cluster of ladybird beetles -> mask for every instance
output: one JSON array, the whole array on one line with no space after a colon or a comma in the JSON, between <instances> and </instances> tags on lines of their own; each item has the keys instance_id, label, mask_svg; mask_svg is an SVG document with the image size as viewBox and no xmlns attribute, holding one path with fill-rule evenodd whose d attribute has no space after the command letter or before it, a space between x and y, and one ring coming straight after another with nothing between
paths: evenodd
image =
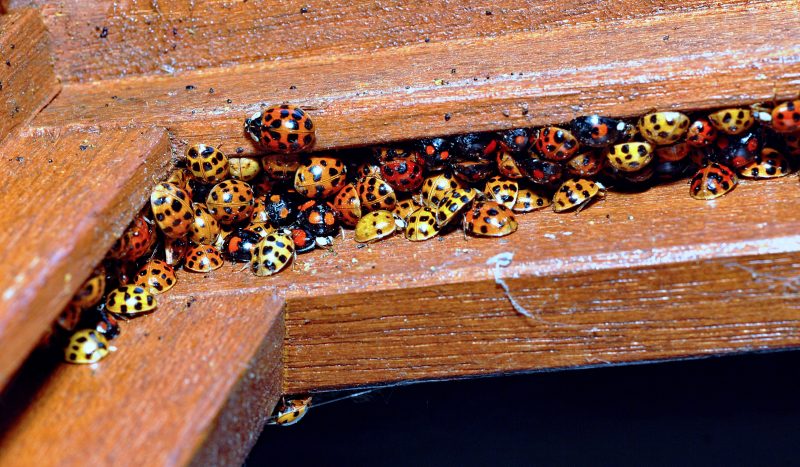
<instances>
[{"instance_id":1,"label":"cluster of ladybird beetles","mask_svg":"<svg viewBox=\"0 0 800 467\"><path fill-rule=\"evenodd\" d=\"M118 321L153 311L157 307L155 295L168 291L176 282L175 268L204 273L220 268L227 261L248 263L255 276L269 276L282 270L298 255L319 247L330 248L341 228L354 228L355 242L370 243L401 233L410 241L423 241L460 227L465 235L495 237L509 235L518 229L517 215L551 206L555 212L581 209L597 197L605 196L606 186L640 185L691 177L689 193L692 198L710 200L734 190L739 178L772 178L787 175L800 157L800 99L771 106L760 105L693 114L671 111L650 113L633 122L595 115L579 117L565 125L429 139L386 147L304 155L315 143L315 127L305 110L288 105L270 108L245 120L244 130L265 152L259 158L228 155L206 143L188 146L182 165L152 191L149 206L137 217L62 313L56 326L65 332L65 360L75 363L94 363L110 353L109 341L119 333Z\"/></svg>"}]
</instances>

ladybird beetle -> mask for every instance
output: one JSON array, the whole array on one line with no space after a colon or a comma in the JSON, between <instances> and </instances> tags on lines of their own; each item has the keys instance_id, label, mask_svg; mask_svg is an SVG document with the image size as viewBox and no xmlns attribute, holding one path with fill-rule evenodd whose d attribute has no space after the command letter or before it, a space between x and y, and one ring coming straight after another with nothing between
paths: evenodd
<instances>
[{"instance_id":1,"label":"ladybird beetle","mask_svg":"<svg viewBox=\"0 0 800 467\"><path fill-rule=\"evenodd\" d=\"M246 229L254 232L263 238L272 233L276 232L278 230L274 226L269 223L251 223Z\"/></svg>"},{"instance_id":2,"label":"ladybird beetle","mask_svg":"<svg viewBox=\"0 0 800 467\"><path fill-rule=\"evenodd\" d=\"M781 103L773 109L771 114L772 118L772 128L779 133L794 133L800 131L800 100L795 100Z\"/></svg>"},{"instance_id":3,"label":"ladybird beetle","mask_svg":"<svg viewBox=\"0 0 800 467\"><path fill-rule=\"evenodd\" d=\"M65 361L77 364L91 364L99 361L109 354L109 344L106 338L95 330L91 329L83 329L74 333L70 338L69 342L65 348L64 353Z\"/></svg>"},{"instance_id":4,"label":"ladybird beetle","mask_svg":"<svg viewBox=\"0 0 800 467\"><path fill-rule=\"evenodd\" d=\"M499 173L505 177L511 179L519 179L525 177L519 167L518 163L512 153L506 150L501 150L497 152L496 160Z\"/></svg>"},{"instance_id":5,"label":"ladybird beetle","mask_svg":"<svg viewBox=\"0 0 800 467\"><path fill-rule=\"evenodd\" d=\"M225 256L235 262L250 262L253 250L256 245L262 238L261 234L248 229L235 229L226 236L222 247L222 251Z\"/></svg>"},{"instance_id":6,"label":"ladybird beetle","mask_svg":"<svg viewBox=\"0 0 800 467\"><path fill-rule=\"evenodd\" d=\"M523 154L528 150L531 141L529 129L519 128L505 131L498 133L501 147L501 151L514 153L517 154Z\"/></svg>"},{"instance_id":7,"label":"ladybird beetle","mask_svg":"<svg viewBox=\"0 0 800 467\"><path fill-rule=\"evenodd\" d=\"M199 244L213 244L220 232L220 227L218 221L211 214L205 205L201 203L193 203L194 211L194 219L188 236L189 240Z\"/></svg>"},{"instance_id":8,"label":"ladybird beetle","mask_svg":"<svg viewBox=\"0 0 800 467\"><path fill-rule=\"evenodd\" d=\"M152 259L144 265L137 272L134 284L143 287L151 293L156 295L168 291L174 286L177 281L174 268L164 261L157 259Z\"/></svg>"},{"instance_id":9,"label":"ladybird beetle","mask_svg":"<svg viewBox=\"0 0 800 467\"><path fill-rule=\"evenodd\" d=\"M561 179L563 171L562 166L558 163L537 158L532 155L519 161L519 166L525 176L534 183L545 185L549 185L556 182Z\"/></svg>"},{"instance_id":10,"label":"ladybird beetle","mask_svg":"<svg viewBox=\"0 0 800 467\"><path fill-rule=\"evenodd\" d=\"M360 180L368 176L374 176L380 178L381 174L380 165L372 161L367 161L358 165L356 171L356 175L355 179Z\"/></svg>"},{"instance_id":11,"label":"ladybird beetle","mask_svg":"<svg viewBox=\"0 0 800 467\"><path fill-rule=\"evenodd\" d=\"M492 134L486 133L469 133L456 136L452 139L453 150L453 154L457 156L462 160L471 160L475 161L482 160L489 160L493 158L495 151L499 149L499 144Z\"/></svg>"},{"instance_id":12,"label":"ladybird beetle","mask_svg":"<svg viewBox=\"0 0 800 467\"><path fill-rule=\"evenodd\" d=\"M446 194L437 209L436 214L437 226L441 228L448 224L452 219L472 202L479 193L475 188L460 188L451 191Z\"/></svg>"},{"instance_id":13,"label":"ladybird beetle","mask_svg":"<svg viewBox=\"0 0 800 467\"><path fill-rule=\"evenodd\" d=\"M589 177L594 176L601 172L605 165L606 158L600 150L591 150L577 154L569 159L566 164L567 171L572 174L583 177Z\"/></svg>"},{"instance_id":14,"label":"ladybird beetle","mask_svg":"<svg viewBox=\"0 0 800 467\"><path fill-rule=\"evenodd\" d=\"M590 115L576 118L570 123L570 127L575 137L581 145L593 148L603 148L608 146L617 142L626 128L626 123L622 121L597 115Z\"/></svg>"},{"instance_id":15,"label":"ladybird beetle","mask_svg":"<svg viewBox=\"0 0 800 467\"><path fill-rule=\"evenodd\" d=\"M348 226L354 227L357 223L362 214L360 197L354 184L346 184L337 194L333 201L333 206L343 223Z\"/></svg>"},{"instance_id":16,"label":"ladybird beetle","mask_svg":"<svg viewBox=\"0 0 800 467\"><path fill-rule=\"evenodd\" d=\"M105 293L106 283L106 276L107 272L104 266L98 265L93 271L89 277L71 299L71 303L81 309L91 307L99 303Z\"/></svg>"},{"instance_id":17,"label":"ladybird beetle","mask_svg":"<svg viewBox=\"0 0 800 467\"><path fill-rule=\"evenodd\" d=\"M515 205L519 190L519 186L517 182L505 179L499 176L496 176L489 179L486 183L484 190L484 194L486 194L488 199L495 201L511 209Z\"/></svg>"},{"instance_id":18,"label":"ladybird beetle","mask_svg":"<svg viewBox=\"0 0 800 467\"><path fill-rule=\"evenodd\" d=\"M706 119L701 118L696 120L689 126L686 137L686 143L693 147L700 148L711 146L717 138L718 133L716 128Z\"/></svg>"},{"instance_id":19,"label":"ladybird beetle","mask_svg":"<svg viewBox=\"0 0 800 467\"><path fill-rule=\"evenodd\" d=\"M109 313L103 309L98 312L98 315L96 321L95 330L105 337L107 340L111 340L115 338L120 334L121 330L117 320Z\"/></svg>"},{"instance_id":20,"label":"ladybird beetle","mask_svg":"<svg viewBox=\"0 0 800 467\"><path fill-rule=\"evenodd\" d=\"M715 142L715 151L709 155L713 160L729 167L740 168L753 162L760 151L762 144L760 132L755 131L741 133L737 135L720 135Z\"/></svg>"},{"instance_id":21,"label":"ladybird beetle","mask_svg":"<svg viewBox=\"0 0 800 467\"><path fill-rule=\"evenodd\" d=\"M72 331L76 328L80 321L82 316L82 309L74 303L70 301L55 321L58 327L66 331Z\"/></svg>"},{"instance_id":22,"label":"ladybird beetle","mask_svg":"<svg viewBox=\"0 0 800 467\"><path fill-rule=\"evenodd\" d=\"M416 190L421 186L424 180L423 175L422 165L417 162L415 158L411 157L407 157L384 162L380 169L382 177L393 189L399 192L407 192Z\"/></svg>"},{"instance_id":23,"label":"ladybird beetle","mask_svg":"<svg viewBox=\"0 0 800 467\"><path fill-rule=\"evenodd\" d=\"M275 155L268 155L261 158L261 163L264 174L273 180L287 182L294 179L295 173L300 164L300 158L296 155L287 155L277 154Z\"/></svg>"},{"instance_id":24,"label":"ladybird beetle","mask_svg":"<svg viewBox=\"0 0 800 467\"><path fill-rule=\"evenodd\" d=\"M186 192L175 185L168 183L159 183L153 190L150 197L150 203L152 211L155 217L156 223L165 236L171 238L178 238L184 236L190 229L194 218L189 196Z\"/></svg>"},{"instance_id":25,"label":"ladybird beetle","mask_svg":"<svg viewBox=\"0 0 800 467\"><path fill-rule=\"evenodd\" d=\"M451 163L451 167L458 178L469 183L476 183L484 180L494 173L494 169L496 168L496 163L492 160L481 160L477 161L467 160Z\"/></svg>"},{"instance_id":26,"label":"ladybird beetle","mask_svg":"<svg viewBox=\"0 0 800 467\"><path fill-rule=\"evenodd\" d=\"M684 114L680 112L670 111L661 111L647 114L640 119L638 123L638 129L642 136L648 141L654 145L669 145L678 141L686 134L690 124L689 118Z\"/></svg>"},{"instance_id":27,"label":"ladybird beetle","mask_svg":"<svg viewBox=\"0 0 800 467\"><path fill-rule=\"evenodd\" d=\"M502 205L492 201L481 201L473 203L472 207L464 214L463 225L465 233L479 236L498 237L508 235L516 231L518 227L518 223L512 210Z\"/></svg>"},{"instance_id":28,"label":"ladybird beetle","mask_svg":"<svg viewBox=\"0 0 800 467\"><path fill-rule=\"evenodd\" d=\"M267 194L271 193L274 187L273 181L267 176L262 173L254 179L248 182L253 190L255 195L259 197L269 195Z\"/></svg>"},{"instance_id":29,"label":"ladybird beetle","mask_svg":"<svg viewBox=\"0 0 800 467\"><path fill-rule=\"evenodd\" d=\"M406 199L404 200L399 200L395 206L393 210L395 216L405 221L411 213L418 209L419 207L414 201L413 199Z\"/></svg>"},{"instance_id":30,"label":"ladybird beetle","mask_svg":"<svg viewBox=\"0 0 800 467\"><path fill-rule=\"evenodd\" d=\"M150 252L157 240L157 236L149 220L142 214L138 214L117 241L108 253L111 258L118 259L125 261L135 261Z\"/></svg>"},{"instance_id":31,"label":"ladybird beetle","mask_svg":"<svg viewBox=\"0 0 800 467\"><path fill-rule=\"evenodd\" d=\"M607 158L610 165L616 169L625 172L634 172L646 166L653 158L653 150L651 144L644 142L631 142L614 145L609 148L607 154Z\"/></svg>"},{"instance_id":32,"label":"ladybird beetle","mask_svg":"<svg viewBox=\"0 0 800 467\"><path fill-rule=\"evenodd\" d=\"M272 416L268 422L268 424L273 425L288 426L298 423L306 414L311 404L312 396L299 399L290 399L283 402L276 409L275 415Z\"/></svg>"},{"instance_id":33,"label":"ladybird beetle","mask_svg":"<svg viewBox=\"0 0 800 467\"><path fill-rule=\"evenodd\" d=\"M427 240L435 236L438 232L436 220L436 213L433 209L426 207L421 207L410 214L406 223L405 234L406 238L411 241L422 241Z\"/></svg>"},{"instance_id":34,"label":"ladybird beetle","mask_svg":"<svg viewBox=\"0 0 800 467\"><path fill-rule=\"evenodd\" d=\"M771 148L763 148L751 163L739 168L739 173L742 177L761 179L782 177L790 174L790 167L788 159L775 149Z\"/></svg>"},{"instance_id":35,"label":"ladybird beetle","mask_svg":"<svg viewBox=\"0 0 800 467\"><path fill-rule=\"evenodd\" d=\"M388 237L394 234L397 230L405 228L405 222L398 218L391 212L387 210L377 210L368 213L361 217L356 225L354 238L356 242L363 243L371 243Z\"/></svg>"},{"instance_id":36,"label":"ladybird beetle","mask_svg":"<svg viewBox=\"0 0 800 467\"><path fill-rule=\"evenodd\" d=\"M261 165L258 160L250 157L231 157L229 160L229 173L231 178L238 179L246 182L250 182L258 177L261 171Z\"/></svg>"},{"instance_id":37,"label":"ladybird beetle","mask_svg":"<svg viewBox=\"0 0 800 467\"><path fill-rule=\"evenodd\" d=\"M307 113L301 108L291 105L282 105L278 107L272 107L257 113L245 121L244 128L254 141L267 151L286 154L299 152L311 148L315 141L315 130L313 122Z\"/></svg>"},{"instance_id":38,"label":"ladybird beetle","mask_svg":"<svg viewBox=\"0 0 800 467\"><path fill-rule=\"evenodd\" d=\"M270 220L266 205L267 201L267 195L260 196L256 196L254 200L254 207L252 212L250 216L250 223L265 223L270 222Z\"/></svg>"},{"instance_id":39,"label":"ladybird beetle","mask_svg":"<svg viewBox=\"0 0 800 467\"><path fill-rule=\"evenodd\" d=\"M714 112L707 116L713 126L718 130L729 135L737 135L751 128L755 124L755 119L752 110L743 108L735 108L731 109L725 109Z\"/></svg>"},{"instance_id":40,"label":"ladybird beetle","mask_svg":"<svg viewBox=\"0 0 800 467\"><path fill-rule=\"evenodd\" d=\"M193 178L188 181L186 191L190 198L192 202L202 202L204 203L207 196L211 189L213 188L214 184L206 183Z\"/></svg>"},{"instance_id":41,"label":"ladybird beetle","mask_svg":"<svg viewBox=\"0 0 800 467\"><path fill-rule=\"evenodd\" d=\"M395 193L391 186L383 180L374 176L368 176L358 182L357 189L361 202L362 210L372 211L377 210L392 210L396 203L397 198Z\"/></svg>"},{"instance_id":42,"label":"ladybird beetle","mask_svg":"<svg viewBox=\"0 0 800 467\"><path fill-rule=\"evenodd\" d=\"M419 152L428 170L434 171L443 169L450 160L452 148L452 142L448 139L442 138L421 139L418 143Z\"/></svg>"},{"instance_id":43,"label":"ladybird beetle","mask_svg":"<svg viewBox=\"0 0 800 467\"><path fill-rule=\"evenodd\" d=\"M273 193L266 198L265 205L267 216L272 224L279 227L285 227L292 224L296 220L297 214L297 208L299 204L297 197L289 193Z\"/></svg>"},{"instance_id":44,"label":"ladybird beetle","mask_svg":"<svg viewBox=\"0 0 800 467\"><path fill-rule=\"evenodd\" d=\"M624 129L620 134L618 138L617 143L630 142L634 141L639 137L639 133L638 126L632 123L624 122Z\"/></svg>"},{"instance_id":45,"label":"ladybird beetle","mask_svg":"<svg viewBox=\"0 0 800 467\"><path fill-rule=\"evenodd\" d=\"M173 239L165 238L164 245L164 257L166 263L174 267L179 265L185 258L189 248L189 243L187 239L183 238Z\"/></svg>"},{"instance_id":46,"label":"ladybird beetle","mask_svg":"<svg viewBox=\"0 0 800 467\"><path fill-rule=\"evenodd\" d=\"M206 205L210 213L222 224L229 224L241 221L248 218L251 214L254 207L254 194L248 183L237 180L226 180L214 186L206 199Z\"/></svg>"},{"instance_id":47,"label":"ladybird beetle","mask_svg":"<svg viewBox=\"0 0 800 467\"><path fill-rule=\"evenodd\" d=\"M251 261L251 269L256 276L270 276L280 271L290 263L295 253L295 247L291 236L284 233L273 233L262 239L258 242L252 252Z\"/></svg>"},{"instance_id":48,"label":"ladybird beetle","mask_svg":"<svg viewBox=\"0 0 800 467\"><path fill-rule=\"evenodd\" d=\"M690 166L688 158L686 158L676 161L671 161L659 160L653 164L654 173L660 180L667 181L680 178L687 173L686 172Z\"/></svg>"},{"instance_id":49,"label":"ladybird beetle","mask_svg":"<svg viewBox=\"0 0 800 467\"><path fill-rule=\"evenodd\" d=\"M138 285L125 285L112 290L108 294L106 298L105 310L117 316L128 317L142 314L153 311L157 306L155 298L145 287Z\"/></svg>"},{"instance_id":50,"label":"ladybird beetle","mask_svg":"<svg viewBox=\"0 0 800 467\"><path fill-rule=\"evenodd\" d=\"M535 134L534 146L537 152L546 159L556 161L562 161L570 158L578 151L580 144L570 131L557 127L546 127L537 130Z\"/></svg>"},{"instance_id":51,"label":"ladybird beetle","mask_svg":"<svg viewBox=\"0 0 800 467\"><path fill-rule=\"evenodd\" d=\"M692 178L690 184L690 194L694 199L709 200L722 196L737 186L738 180L735 173L726 166L716 163L711 163L700 169Z\"/></svg>"},{"instance_id":52,"label":"ladybird beetle","mask_svg":"<svg viewBox=\"0 0 800 467\"><path fill-rule=\"evenodd\" d=\"M227 178L229 171L229 161L226 155L216 148L203 144L195 144L187 148L186 153L186 158L189 169L194 177L206 183L217 183Z\"/></svg>"},{"instance_id":53,"label":"ladybird beetle","mask_svg":"<svg viewBox=\"0 0 800 467\"><path fill-rule=\"evenodd\" d=\"M316 248L316 237L307 226L301 225L296 225L290 228L290 234L297 254L301 254L312 251Z\"/></svg>"},{"instance_id":54,"label":"ladybird beetle","mask_svg":"<svg viewBox=\"0 0 800 467\"><path fill-rule=\"evenodd\" d=\"M795 157L800 156L800 131L799 133L789 134L784 135L784 142L788 151L789 156Z\"/></svg>"},{"instance_id":55,"label":"ladybird beetle","mask_svg":"<svg viewBox=\"0 0 800 467\"><path fill-rule=\"evenodd\" d=\"M169 177L165 180L167 183L171 183L183 189L188 191L187 189L190 178L186 169L179 168L170 173Z\"/></svg>"},{"instance_id":56,"label":"ladybird beetle","mask_svg":"<svg viewBox=\"0 0 800 467\"><path fill-rule=\"evenodd\" d=\"M194 245L189 248L185 261L184 268L190 271L203 273L212 271L221 268L224 262L218 250L215 246L205 245Z\"/></svg>"},{"instance_id":57,"label":"ladybird beetle","mask_svg":"<svg viewBox=\"0 0 800 467\"><path fill-rule=\"evenodd\" d=\"M441 201L448 192L452 190L465 187L464 183L450 173L444 172L432 175L425 179L422 186L420 201L422 205L435 209L438 208Z\"/></svg>"},{"instance_id":58,"label":"ladybird beetle","mask_svg":"<svg viewBox=\"0 0 800 467\"><path fill-rule=\"evenodd\" d=\"M520 187L516 202L512 208L512 211L519 213L525 213L544 208L552 204L551 197L547 196L538 189L529 187Z\"/></svg>"},{"instance_id":59,"label":"ladybird beetle","mask_svg":"<svg viewBox=\"0 0 800 467\"><path fill-rule=\"evenodd\" d=\"M672 145L657 147L655 150L655 154L658 160L662 162L676 162L684 159L690 154L691 146L685 142L680 142Z\"/></svg>"},{"instance_id":60,"label":"ladybird beetle","mask_svg":"<svg viewBox=\"0 0 800 467\"><path fill-rule=\"evenodd\" d=\"M346 184L346 167L339 159L331 157L312 157L300 164L295 174L294 185L296 191L307 198L318 199L326 198L335 194Z\"/></svg>"},{"instance_id":61,"label":"ladybird beetle","mask_svg":"<svg viewBox=\"0 0 800 467\"><path fill-rule=\"evenodd\" d=\"M577 207L579 212L584 207L596 196L604 196L606 190L601 183L585 179L571 179L564 182L556 192L553 198L553 208L555 212L563 212Z\"/></svg>"},{"instance_id":62,"label":"ladybird beetle","mask_svg":"<svg viewBox=\"0 0 800 467\"><path fill-rule=\"evenodd\" d=\"M336 211L332 203L325 201L310 200L299 207L298 223L306 227L313 233L315 237L322 237L335 235L339 229Z\"/></svg>"}]
</instances>

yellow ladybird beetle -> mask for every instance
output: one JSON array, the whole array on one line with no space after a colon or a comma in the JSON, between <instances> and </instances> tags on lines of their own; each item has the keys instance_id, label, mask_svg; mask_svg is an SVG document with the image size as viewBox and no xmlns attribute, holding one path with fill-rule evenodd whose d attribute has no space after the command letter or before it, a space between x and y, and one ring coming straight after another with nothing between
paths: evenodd
<instances>
[{"instance_id":1,"label":"yellow ladybird beetle","mask_svg":"<svg viewBox=\"0 0 800 467\"><path fill-rule=\"evenodd\" d=\"M668 145L673 144L685 136L688 130L690 123L689 117L680 112L668 111L648 113L640 119L638 123L638 128L642 136L651 143L657 145Z\"/></svg>"},{"instance_id":2,"label":"yellow ladybird beetle","mask_svg":"<svg viewBox=\"0 0 800 467\"><path fill-rule=\"evenodd\" d=\"M564 182L556 192L553 198L553 208L555 212L561 212L570 210L577 207L579 212L584 207L596 196L605 196L605 187L600 183L585 179L571 179Z\"/></svg>"},{"instance_id":3,"label":"yellow ladybird beetle","mask_svg":"<svg viewBox=\"0 0 800 467\"><path fill-rule=\"evenodd\" d=\"M409 215L405 231L406 238L411 241L423 241L434 237L438 232L436 221L436 212L432 209L428 207L421 207Z\"/></svg>"},{"instance_id":4,"label":"yellow ladybird beetle","mask_svg":"<svg viewBox=\"0 0 800 467\"><path fill-rule=\"evenodd\" d=\"M378 210L367 213L360 218L355 229L355 241L361 243L371 243L388 237L392 235L399 229L405 228L405 222L394 215L391 211L385 210Z\"/></svg>"},{"instance_id":5,"label":"yellow ladybird beetle","mask_svg":"<svg viewBox=\"0 0 800 467\"><path fill-rule=\"evenodd\" d=\"M106 298L106 311L116 316L125 317L130 317L153 311L157 306L155 297L143 287L139 285L125 285L112 290L108 294Z\"/></svg>"},{"instance_id":6,"label":"yellow ladybird beetle","mask_svg":"<svg viewBox=\"0 0 800 467\"><path fill-rule=\"evenodd\" d=\"M272 425L289 426L295 424L306 415L311 404L312 396L302 398L285 400L277 407L274 415L268 420L268 424Z\"/></svg>"},{"instance_id":7,"label":"yellow ladybird beetle","mask_svg":"<svg viewBox=\"0 0 800 467\"><path fill-rule=\"evenodd\" d=\"M544 208L551 205L552 201L551 197L545 195L539 188L525 187L521 187L518 194L517 199L512 209L515 213L524 213L533 211Z\"/></svg>"},{"instance_id":8,"label":"yellow ladybird beetle","mask_svg":"<svg viewBox=\"0 0 800 467\"><path fill-rule=\"evenodd\" d=\"M607 159L610 165L616 169L625 172L634 172L646 166L653 158L653 148L649 143L643 142L631 142L614 145L609 148L607 154Z\"/></svg>"},{"instance_id":9,"label":"yellow ladybird beetle","mask_svg":"<svg viewBox=\"0 0 800 467\"><path fill-rule=\"evenodd\" d=\"M270 276L282 270L291 262L295 255L295 244L290 234L276 232L269 234L258 242L252 251L250 263L253 273L257 276Z\"/></svg>"},{"instance_id":10,"label":"yellow ladybird beetle","mask_svg":"<svg viewBox=\"0 0 800 467\"><path fill-rule=\"evenodd\" d=\"M108 340L101 334L93 329L81 329L72 334L68 343L64 350L64 357L66 362L78 364L88 364L95 363L107 356L110 350Z\"/></svg>"},{"instance_id":11,"label":"yellow ladybird beetle","mask_svg":"<svg viewBox=\"0 0 800 467\"><path fill-rule=\"evenodd\" d=\"M753 126L755 122L755 118L751 109L741 108L734 108L730 109L725 109L714 112L708 115L711 125L716 129L730 135L737 135L747 130Z\"/></svg>"}]
</instances>

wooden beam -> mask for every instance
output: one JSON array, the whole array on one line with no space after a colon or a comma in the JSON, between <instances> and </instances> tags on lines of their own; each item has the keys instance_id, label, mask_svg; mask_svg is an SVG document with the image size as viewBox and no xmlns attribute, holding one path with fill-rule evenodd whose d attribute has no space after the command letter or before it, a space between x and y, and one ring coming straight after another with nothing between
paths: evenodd
<instances>
[{"instance_id":1,"label":"wooden beam","mask_svg":"<svg viewBox=\"0 0 800 467\"><path fill-rule=\"evenodd\" d=\"M51 61L49 38L41 17L36 10L26 9L0 16L0 141L7 137L15 127L29 122L59 91L61 86L55 75ZM0 3L0 14L4 6Z\"/></svg>"},{"instance_id":2,"label":"wooden beam","mask_svg":"<svg viewBox=\"0 0 800 467\"><path fill-rule=\"evenodd\" d=\"M145 202L152 186L166 174L171 158L167 136L163 129L140 129L118 130L74 127L67 129L21 132L6 139L0 150L0 171L5 181L0 188L0 244L7 246L0 251L0 342L4 348L13 349L0 355L0 388L4 385L77 289Z\"/></svg>"},{"instance_id":3,"label":"wooden beam","mask_svg":"<svg viewBox=\"0 0 800 467\"><path fill-rule=\"evenodd\" d=\"M159 296L159 309L151 315L123 324L123 333L113 343L119 350L93 368L62 364L47 377L36 368L24 368L22 373L43 379L38 387L21 378L6 394L3 406L15 408L17 413L2 415L5 431L0 434L0 465L201 465L241 465L280 395L282 340L283 336L282 299L233 293L220 295Z\"/></svg>"},{"instance_id":4,"label":"wooden beam","mask_svg":"<svg viewBox=\"0 0 800 467\"><path fill-rule=\"evenodd\" d=\"M179 150L186 141L226 142L227 147L255 151L242 129L242 120L265 105L289 101L309 107L318 127L318 149L382 143L395 140L568 121L576 115L595 113L628 117L654 109L693 109L739 104L797 96L800 71L800 44L793 38L800 15L796 1L777 1L586 24L582 23L489 38L479 37L411 45L364 53L315 56L229 68L210 69L166 77L143 77L65 86L63 94L36 119L35 125L49 127L67 120L100 125L165 125L174 135ZM587 47L587 44L612 44L607 47Z\"/></svg>"},{"instance_id":5,"label":"wooden beam","mask_svg":"<svg viewBox=\"0 0 800 467\"><path fill-rule=\"evenodd\" d=\"M301 57L367 52L392 47L474 37L488 38L504 34L553 28L565 24L601 22L715 8L718 3L707 0L618 1L601 4L587 0L495 1L489 4L472 0L454 0L445 4L420 2L411 7L399 0L378 3L367 0L344 2L302 1L265 5L259 2L201 2L182 0L146 4L115 2L111 0L74 1L14 0L11 5L39 6L53 37L57 71L68 82L96 80L148 74L168 75L190 70L284 60ZM750 4L742 0L726 1L726 6ZM304 91L298 90L294 94L301 97Z\"/></svg>"}]
</instances>

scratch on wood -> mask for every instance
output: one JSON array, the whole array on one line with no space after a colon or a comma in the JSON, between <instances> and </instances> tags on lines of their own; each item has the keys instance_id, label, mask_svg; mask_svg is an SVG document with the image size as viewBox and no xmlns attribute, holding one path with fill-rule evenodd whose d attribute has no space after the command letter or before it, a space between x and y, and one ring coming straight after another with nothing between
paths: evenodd
<instances>
[{"instance_id":1,"label":"scratch on wood","mask_svg":"<svg viewBox=\"0 0 800 467\"><path fill-rule=\"evenodd\" d=\"M767 283L769 289L771 290L782 285L787 292L796 292L800 291L800 275L788 277L777 276L772 274L764 273L758 271L753 268L734 262L724 264L727 267L740 269L748 273L756 283Z\"/></svg>"}]
</instances>

